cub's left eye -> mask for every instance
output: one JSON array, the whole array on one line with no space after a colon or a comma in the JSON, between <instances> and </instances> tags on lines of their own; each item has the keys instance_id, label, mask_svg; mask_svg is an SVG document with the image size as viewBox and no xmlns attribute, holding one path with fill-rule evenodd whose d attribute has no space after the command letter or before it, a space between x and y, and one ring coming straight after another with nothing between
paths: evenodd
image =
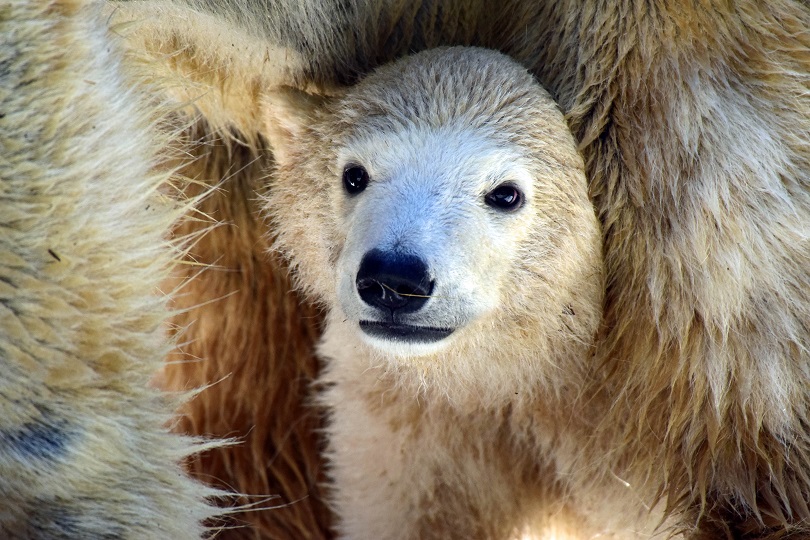
<instances>
[{"instance_id":1,"label":"cub's left eye","mask_svg":"<svg viewBox=\"0 0 810 540\"><path fill-rule=\"evenodd\" d=\"M486 204L498 210L511 212L517 210L522 206L524 199L522 192L514 186L510 184L503 184L488 193L485 197Z\"/></svg>"}]
</instances>

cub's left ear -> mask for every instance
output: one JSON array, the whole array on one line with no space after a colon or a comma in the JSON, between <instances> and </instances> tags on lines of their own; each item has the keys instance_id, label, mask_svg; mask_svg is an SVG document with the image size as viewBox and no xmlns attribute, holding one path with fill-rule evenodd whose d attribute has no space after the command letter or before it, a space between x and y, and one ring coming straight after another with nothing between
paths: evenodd
<instances>
[{"instance_id":1,"label":"cub's left ear","mask_svg":"<svg viewBox=\"0 0 810 540\"><path fill-rule=\"evenodd\" d=\"M264 119L265 134L273 151L275 160L279 163L286 163L290 158L292 148L299 144L305 127L311 123L315 110L322 106L328 98L309 94L303 91L290 87L283 86L274 88L262 97L262 112Z\"/></svg>"}]
</instances>

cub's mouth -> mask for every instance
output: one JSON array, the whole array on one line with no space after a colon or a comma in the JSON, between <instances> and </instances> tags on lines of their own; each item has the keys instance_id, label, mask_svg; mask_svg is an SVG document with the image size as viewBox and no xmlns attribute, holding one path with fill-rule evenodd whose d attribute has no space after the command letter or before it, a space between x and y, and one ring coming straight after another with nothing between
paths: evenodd
<instances>
[{"instance_id":1,"label":"cub's mouth","mask_svg":"<svg viewBox=\"0 0 810 540\"><path fill-rule=\"evenodd\" d=\"M447 337L454 332L455 328L439 328L423 326L418 326L388 322L382 322L361 320L359 323L361 330L368 335L378 338L413 343L430 343L439 341Z\"/></svg>"}]
</instances>

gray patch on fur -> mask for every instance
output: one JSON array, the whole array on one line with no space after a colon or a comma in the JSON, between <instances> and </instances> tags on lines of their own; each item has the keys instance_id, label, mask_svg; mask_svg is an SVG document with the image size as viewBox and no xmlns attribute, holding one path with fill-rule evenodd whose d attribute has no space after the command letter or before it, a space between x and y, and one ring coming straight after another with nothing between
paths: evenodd
<instances>
[{"instance_id":1,"label":"gray patch on fur","mask_svg":"<svg viewBox=\"0 0 810 540\"><path fill-rule=\"evenodd\" d=\"M31 459L46 460L54 460L64 455L72 437L66 429L65 421L48 422L47 417L41 421L26 423L12 431L0 432L0 456L10 457L15 460L27 460Z\"/></svg>"}]
</instances>

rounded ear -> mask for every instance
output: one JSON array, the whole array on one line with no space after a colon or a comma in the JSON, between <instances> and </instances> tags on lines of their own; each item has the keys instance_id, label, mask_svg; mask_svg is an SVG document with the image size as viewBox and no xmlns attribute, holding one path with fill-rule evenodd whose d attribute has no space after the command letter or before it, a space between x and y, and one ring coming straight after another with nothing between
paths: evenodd
<instances>
[{"instance_id":1,"label":"rounded ear","mask_svg":"<svg viewBox=\"0 0 810 540\"><path fill-rule=\"evenodd\" d=\"M292 87L282 86L274 88L262 97L261 105L264 123L264 131L273 152L274 157L279 164L285 163L290 159L292 147L300 143L304 128L311 124L315 111L326 103L329 98L321 96L317 96Z\"/></svg>"},{"instance_id":2,"label":"rounded ear","mask_svg":"<svg viewBox=\"0 0 810 540\"><path fill-rule=\"evenodd\" d=\"M189 0L178 1L162 0L111 0L99 3L109 17L110 29L134 55L137 63L142 63L159 83L158 90L192 119L202 116L213 133L255 146L254 135L262 130L261 102L254 88L272 88L293 84L301 78L310 62L292 44L282 45L279 30L286 20L262 16L262 5L269 2L247 1L222 2ZM274 2L286 5L280 10L289 17L298 12L297 2ZM255 38L253 20L263 20L255 28L268 24L266 38ZM0 1L0 7L9 3Z\"/></svg>"}]
</instances>

